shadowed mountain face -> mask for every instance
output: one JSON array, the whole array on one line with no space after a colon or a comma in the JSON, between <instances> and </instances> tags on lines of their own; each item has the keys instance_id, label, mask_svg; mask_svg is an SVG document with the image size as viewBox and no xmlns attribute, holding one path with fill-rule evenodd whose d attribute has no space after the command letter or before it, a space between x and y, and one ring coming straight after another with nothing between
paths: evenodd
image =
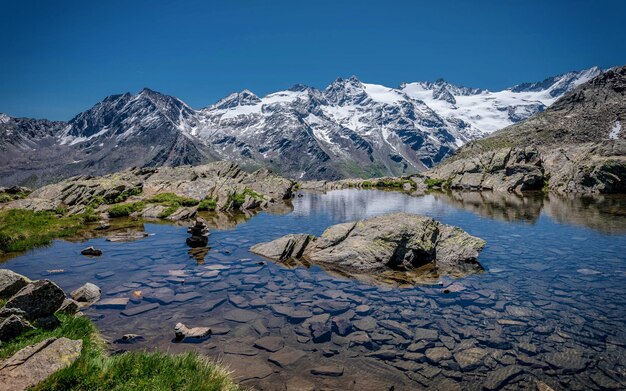
<instances>
[{"instance_id":1,"label":"shadowed mountain face","mask_svg":"<svg viewBox=\"0 0 626 391\"><path fill-rule=\"evenodd\" d=\"M104 174L136 166L171 166L202 163L218 160L232 160L247 168L268 167L284 176L306 179L337 179L347 177L366 177L415 173L433 166L451 154L461 145L542 111L564 93L602 72L598 67L549 78L539 83L526 83L498 92L456 86L444 81L407 83L396 88L364 83L354 77L336 80L323 90L300 85L259 98L248 90L232 94L201 110L194 110L179 99L146 89L136 95L124 94L111 96L67 122L14 118L0 113L0 185L19 184L37 186L79 174Z\"/></svg>"}]
</instances>

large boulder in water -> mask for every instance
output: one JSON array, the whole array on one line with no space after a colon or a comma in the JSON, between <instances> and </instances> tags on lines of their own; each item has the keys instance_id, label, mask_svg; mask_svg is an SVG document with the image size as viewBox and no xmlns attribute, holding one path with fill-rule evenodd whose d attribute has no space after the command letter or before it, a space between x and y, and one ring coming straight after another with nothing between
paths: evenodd
<instances>
[{"instance_id":1,"label":"large boulder in water","mask_svg":"<svg viewBox=\"0 0 626 391\"><path fill-rule=\"evenodd\" d=\"M53 315L61 306L65 299L65 293L58 285L48 280L38 280L27 285L14 295L4 306L5 309L16 309L22 311L26 320L34 320Z\"/></svg>"},{"instance_id":2,"label":"large boulder in water","mask_svg":"<svg viewBox=\"0 0 626 391\"><path fill-rule=\"evenodd\" d=\"M461 275L482 271L481 265L477 262L477 258L485 243L482 239L471 236L461 229L438 222L430 218L406 213L398 213L374 217L370 219L331 226L318 238L307 235L288 235L267 243L256 244L250 251L274 260L302 259L310 263L329 266L333 269L349 273L374 273L391 270L406 271L413 270L427 266L429 270L435 269L436 275Z\"/></svg>"}]
</instances>

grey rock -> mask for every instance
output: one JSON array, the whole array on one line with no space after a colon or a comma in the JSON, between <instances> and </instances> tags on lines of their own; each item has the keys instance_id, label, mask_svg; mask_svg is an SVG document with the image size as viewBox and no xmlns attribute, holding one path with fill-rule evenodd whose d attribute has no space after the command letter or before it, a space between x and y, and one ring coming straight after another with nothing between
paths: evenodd
<instances>
[{"instance_id":1,"label":"grey rock","mask_svg":"<svg viewBox=\"0 0 626 391\"><path fill-rule=\"evenodd\" d=\"M174 328L175 336L176 341L183 341L185 338L200 339L208 337L211 333L211 327L196 327L190 328L186 327L183 323L177 323Z\"/></svg>"},{"instance_id":2,"label":"grey rock","mask_svg":"<svg viewBox=\"0 0 626 391\"><path fill-rule=\"evenodd\" d=\"M438 364L442 361L450 359L452 356L450 351L445 347L435 347L426 350L425 355L427 359L433 363Z\"/></svg>"},{"instance_id":3,"label":"grey rock","mask_svg":"<svg viewBox=\"0 0 626 391\"><path fill-rule=\"evenodd\" d=\"M129 316L134 316L159 308L159 304L157 303L149 303L151 304L147 304L136 306L137 307L128 308L121 312L122 315Z\"/></svg>"},{"instance_id":4,"label":"grey rock","mask_svg":"<svg viewBox=\"0 0 626 391\"><path fill-rule=\"evenodd\" d=\"M283 348L285 344L283 338L279 337L271 336L266 336L268 337L263 337L255 341L254 346L271 352L275 352Z\"/></svg>"},{"instance_id":5,"label":"grey rock","mask_svg":"<svg viewBox=\"0 0 626 391\"><path fill-rule=\"evenodd\" d=\"M50 316L43 317L38 319L34 321L34 325L38 328L46 330L53 330L60 326L61 324L60 320L54 315L50 315Z\"/></svg>"},{"instance_id":6,"label":"grey rock","mask_svg":"<svg viewBox=\"0 0 626 391\"><path fill-rule=\"evenodd\" d=\"M344 336L348 334L352 331L352 325L349 319L348 319L341 317L333 317L332 320L333 330L339 335Z\"/></svg>"},{"instance_id":7,"label":"grey rock","mask_svg":"<svg viewBox=\"0 0 626 391\"><path fill-rule=\"evenodd\" d=\"M109 298L103 299L94 304L94 308L111 309L125 309L129 302L129 298L119 297L114 298Z\"/></svg>"},{"instance_id":8,"label":"grey rock","mask_svg":"<svg viewBox=\"0 0 626 391\"><path fill-rule=\"evenodd\" d=\"M311 374L321 376L328 376L335 377L343 375L344 371L344 367L339 365L326 365L320 366L315 367L310 370Z\"/></svg>"},{"instance_id":9,"label":"grey rock","mask_svg":"<svg viewBox=\"0 0 626 391\"><path fill-rule=\"evenodd\" d=\"M589 361L583 356L583 352L581 350L572 348L561 351L549 353L544 356L544 360L551 365L564 371L567 373L575 373L584 370L587 366Z\"/></svg>"},{"instance_id":10,"label":"grey rock","mask_svg":"<svg viewBox=\"0 0 626 391\"><path fill-rule=\"evenodd\" d=\"M29 330L33 330L34 328L28 321L21 316L13 314L4 319L0 320L0 342L5 342L9 341L25 332Z\"/></svg>"},{"instance_id":11,"label":"grey rock","mask_svg":"<svg viewBox=\"0 0 626 391\"><path fill-rule=\"evenodd\" d=\"M432 340L436 340L439 338L439 334L437 330L433 329L419 328L419 327L414 329L414 338L419 341L420 340L426 340L430 341Z\"/></svg>"},{"instance_id":12,"label":"grey rock","mask_svg":"<svg viewBox=\"0 0 626 391\"><path fill-rule=\"evenodd\" d=\"M174 302L182 303L185 302L200 298L202 297L202 294L201 294L197 292L189 292L185 293L179 293L174 296L173 299Z\"/></svg>"},{"instance_id":13,"label":"grey rock","mask_svg":"<svg viewBox=\"0 0 626 391\"><path fill-rule=\"evenodd\" d=\"M287 367L292 365L302 358L306 356L306 353L300 350L287 346L284 347L284 348L271 354L268 359L271 362L281 367Z\"/></svg>"},{"instance_id":14,"label":"grey rock","mask_svg":"<svg viewBox=\"0 0 626 391\"><path fill-rule=\"evenodd\" d=\"M40 318L52 315L61 307L65 299L65 292L54 283L48 280L39 280L28 284L7 301L4 308L14 308L23 311L26 319L31 321Z\"/></svg>"},{"instance_id":15,"label":"grey rock","mask_svg":"<svg viewBox=\"0 0 626 391\"><path fill-rule=\"evenodd\" d=\"M99 249L95 249L95 248L91 246L86 248L81 251L81 254L87 256L101 256L103 253L103 251Z\"/></svg>"},{"instance_id":16,"label":"grey rock","mask_svg":"<svg viewBox=\"0 0 626 391\"><path fill-rule=\"evenodd\" d=\"M0 269L0 298L8 298L15 294L21 289L31 282L28 278L24 276L14 272L8 269Z\"/></svg>"},{"instance_id":17,"label":"grey rock","mask_svg":"<svg viewBox=\"0 0 626 391\"><path fill-rule=\"evenodd\" d=\"M385 350L381 350L373 352L368 354L368 356L379 358L383 360L392 360L396 358L398 354L398 352L394 350L388 349L383 349Z\"/></svg>"},{"instance_id":18,"label":"grey rock","mask_svg":"<svg viewBox=\"0 0 626 391\"><path fill-rule=\"evenodd\" d=\"M523 367L515 365L510 365L508 366L500 367L488 373L483 382L483 387L488 390L495 390L500 389L515 377L523 373L524 371Z\"/></svg>"},{"instance_id":19,"label":"grey rock","mask_svg":"<svg viewBox=\"0 0 626 391\"><path fill-rule=\"evenodd\" d=\"M224 348L224 353L237 355L244 356L255 356L260 352L257 350L250 346L236 343L232 343Z\"/></svg>"},{"instance_id":20,"label":"grey rock","mask_svg":"<svg viewBox=\"0 0 626 391\"><path fill-rule=\"evenodd\" d=\"M370 306L366 305L360 305L355 308L355 312L360 315L364 315L369 313L371 310Z\"/></svg>"},{"instance_id":21,"label":"grey rock","mask_svg":"<svg viewBox=\"0 0 626 391\"><path fill-rule=\"evenodd\" d=\"M396 321L390 320L379 320L378 323L380 326L400 335L405 338L412 338L413 334L409 328L402 324Z\"/></svg>"},{"instance_id":22,"label":"grey rock","mask_svg":"<svg viewBox=\"0 0 626 391\"><path fill-rule=\"evenodd\" d=\"M298 310L292 307L284 305L271 305L270 307L275 313L280 315L285 316L291 321L295 322L299 322L304 320L313 316L313 313L307 310Z\"/></svg>"},{"instance_id":23,"label":"grey rock","mask_svg":"<svg viewBox=\"0 0 626 391\"><path fill-rule=\"evenodd\" d=\"M82 340L73 340L63 337L61 338L51 338L43 341L35 345L27 346L16 353L10 358L0 364L0 385L10 385L10 390L17 391L25 390L38 384L55 372L70 365L80 356L82 347ZM9 388L1 388L8 390Z\"/></svg>"},{"instance_id":24,"label":"grey rock","mask_svg":"<svg viewBox=\"0 0 626 391\"><path fill-rule=\"evenodd\" d=\"M312 237L307 234L290 234L270 242L257 244L251 247L250 251L276 261L284 261L293 258L298 258L302 256L305 249Z\"/></svg>"},{"instance_id":25,"label":"grey rock","mask_svg":"<svg viewBox=\"0 0 626 391\"><path fill-rule=\"evenodd\" d=\"M236 355L225 355L224 360L229 369L233 371L233 378L237 381L243 381L255 379L263 379L271 375L274 371L271 366L265 362L255 358L256 357L243 357Z\"/></svg>"},{"instance_id":26,"label":"grey rock","mask_svg":"<svg viewBox=\"0 0 626 391\"><path fill-rule=\"evenodd\" d=\"M378 327L378 323L375 318L374 318L370 316L367 316L360 319L354 320L353 323L354 327L358 329L358 330L367 331L373 331Z\"/></svg>"},{"instance_id":27,"label":"grey rock","mask_svg":"<svg viewBox=\"0 0 626 391\"><path fill-rule=\"evenodd\" d=\"M145 339L142 335L131 333L127 334L125 334L119 339L114 342L121 343L123 343L130 344L142 341L146 340Z\"/></svg>"},{"instance_id":28,"label":"grey rock","mask_svg":"<svg viewBox=\"0 0 626 391\"><path fill-rule=\"evenodd\" d=\"M488 353L488 351L481 348L475 347L464 350L455 352L453 356L462 371L467 371L472 370L480 366L484 358Z\"/></svg>"},{"instance_id":29,"label":"grey rock","mask_svg":"<svg viewBox=\"0 0 626 391\"><path fill-rule=\"evenodd\" d=\"M433 265L441 275L462 275L483 271L476 259L486 242L469 235L459 228L446 225L425 217L403 213L397 213L374 217L366 220L335 225L328 228L321 237L312 239L307 235L288 235L270 242L255 245L249 250L274 260L283 261L289 257L320 265L339 269L349 274L369 273L374 274L392 269L402 269L409 270L429 264Z\"/></svg>"},{"instance_id":30,"label":"grey rock","mask_svg":"<svg viewBox=\"0 0 626 391\"><path fill-rule=\"evenodd\" d=\"M79 312L80 308L79 303L72 299L66 298L63 302L59 309L56 311L59 312L64 313L69 315L73 315Z\"/></svg>"},{"instance_id":31,"label":"grey rock","mask_svg":"<svg viewBox=\"0 0 626 391\"><path fill-rule=\"evenodd\" d=\"M256 319L260 316L255 312L243 309L234 309L224 314L224 319L225 319L240 323L246 323Z\"/></svg>"},{"instance_id":32,"label":"grey rock","mask_svg":"<svg viewBox=\"0 0 626 391\"><path fill-rule=\"evenodd\" d=\"M101 292L100 288L96 285L92 283L87 283L82 286L71 292L70 296L75 300L80 303L92 304L100 299Z\"/></svg>"}]
</instances>

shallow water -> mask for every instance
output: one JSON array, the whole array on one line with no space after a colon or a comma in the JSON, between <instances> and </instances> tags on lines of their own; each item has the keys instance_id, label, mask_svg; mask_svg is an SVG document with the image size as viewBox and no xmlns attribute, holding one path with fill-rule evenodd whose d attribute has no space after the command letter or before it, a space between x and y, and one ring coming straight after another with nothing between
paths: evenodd
<instances>
[{"instance_id":1,"label":"shallow water","mask_svg":"<svg viewBox=\"0 0 626 391\"><path fill-rule=\"evenodd\" d=\"M283 214L262 213L250 218L239 216L235 221L216 218L209 241L210 250L202 263L188 255L186 226L144 224L148 238L127 243L112 243L100 238L81 243L57 242L10 260L4 266L31 277L52 279L68 292L91 280L102 288L103 297L130 297L129 309L159 301L158 307L134 316L121 315L121 309L92 308L86 311L107 339L113 341L128 333L141 334L146 340L133 343L112 342L111 350L156 349L175 352L194 349L230 364L238 379L259 389L343 389L368 390L437 388L441 389L528 388L540 380L556 389L626 388L626 305L626 201L622 198L575 199L505 196L490 193L437 194L415 197L401 193L370 190L340 190L325 194L309 193L293 200L293 211L286 207ZM397 211L422 214L458 226L488 242L479 260L487 272L437 285L396 288L369 285L331 275L318 267L292 269L266 261L248 252L249 246L290 233L305 232L318 235L331 224ZM285 316L285 308L319 314L330 313L337 321L329 341L314 342L304 320ZM217 334L199 342L175 343L173 329L178 321L190 326L211 326ZM274 354L253 345L263 335L276 336L275 344L286 347ZM90 259L80 255L80 250L90 244L105 251L102 257ZM338 377L311 373L311 369L323 366L344 370Z\"/></svg>"}]
</instances>

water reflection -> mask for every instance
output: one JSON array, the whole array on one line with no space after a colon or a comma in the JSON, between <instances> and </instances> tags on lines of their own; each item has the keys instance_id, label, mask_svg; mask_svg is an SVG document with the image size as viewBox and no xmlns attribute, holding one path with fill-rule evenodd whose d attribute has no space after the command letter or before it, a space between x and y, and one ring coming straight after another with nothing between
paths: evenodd
<instances>
[{"instance_id":1,"label":"water reflection","mask_svg":"<svg viewBox=\"0 0 626 391\"><path fill-rule=\"evenodd\" d=\"M544 199L543 194L531 194L522 196L517 194L500 192L432 192L432 196L456 207L462 208L482 216L497 220L506 221L524 221L532 223L536 221L539 217L544 204Z\"/></svg>"},{"instance_id":2,"label":"water reflection","mask_svg":"<svg viewBox=\"0 0 626 391\"><path fill-rule=\"evenodd\" d=\"M404 193L390 191L346 189L322 193L309 193L306 198L299 200L294 214L302 216L308 216L324 213L329 213L343 221L357 220L381 214L401 211L411 213L438 216L453 213L458 209L463 209L483 217L505 222L519 222L536 223L543 213L556 222L583 226L607 233L626 233L626 197L621 195L584 197L564 196L554 194L532 193L520 194L501 192L432 192L409 197Z\"/></svg>"}]
</instances>

